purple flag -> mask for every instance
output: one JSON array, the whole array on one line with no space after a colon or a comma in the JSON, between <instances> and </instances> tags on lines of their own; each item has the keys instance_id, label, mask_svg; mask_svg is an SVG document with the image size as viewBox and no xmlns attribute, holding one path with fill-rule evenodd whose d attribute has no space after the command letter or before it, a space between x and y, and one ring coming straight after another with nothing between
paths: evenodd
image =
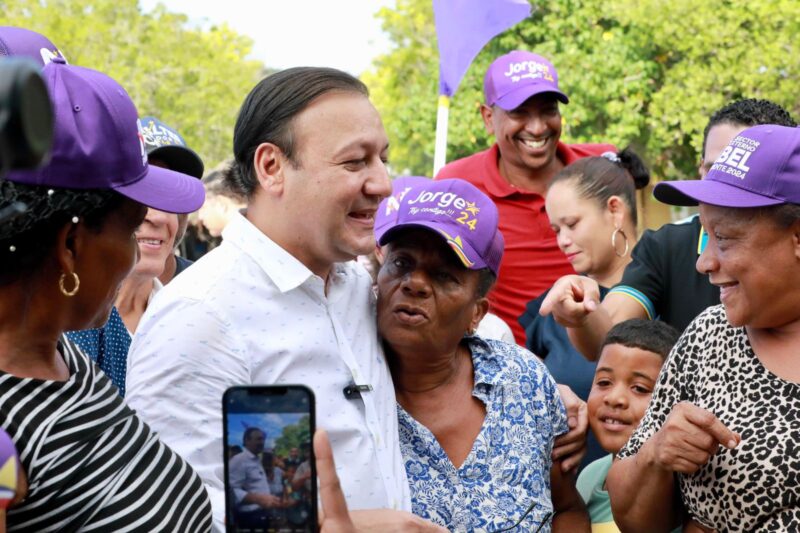
<instances>
[{"instance_id":1,"label":"purple flag","mask_svg":"<svg viewBox=\"0 0 800 533\"><path fill-rule=\"evenodd\" d=\"M529 16L530 12L530 0L434 0L433 5L440 60L440 84L439 94L449 96L453 95L472 61L488 41L493 37Z\"/></svg>"}]
</instances>

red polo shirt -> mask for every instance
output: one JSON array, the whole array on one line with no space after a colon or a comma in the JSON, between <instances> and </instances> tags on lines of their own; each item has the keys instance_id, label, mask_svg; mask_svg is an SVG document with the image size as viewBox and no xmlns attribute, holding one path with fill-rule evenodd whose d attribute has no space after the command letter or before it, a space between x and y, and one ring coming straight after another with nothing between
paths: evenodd
<instances>
[{"instance_id":1,"label":"red polo shirt","mask_svg":"<svg viewBox=\"0 0 800 533\"><path fill-rule=\"evenodd\" d=\"M517 319L523 312L527 303L549 288L561 276L574 273L572 267L558 247L545 210L544 197L536 193L521 190L514 187L503 178L498 169L498 147L496 143L489 149L450 163L440 170L435 179L460 178L470 182L493 199L499 211L499 227L505 239L505 250L496 285L489 296L492 310L510 326L518 344L525 346L525 334ZM613 145L603 144L577 144L569 145L559 142L557 148L557 157L566 165L584 157L596 156L608 151L617 151Z\"/></svg>"}]
</instances>

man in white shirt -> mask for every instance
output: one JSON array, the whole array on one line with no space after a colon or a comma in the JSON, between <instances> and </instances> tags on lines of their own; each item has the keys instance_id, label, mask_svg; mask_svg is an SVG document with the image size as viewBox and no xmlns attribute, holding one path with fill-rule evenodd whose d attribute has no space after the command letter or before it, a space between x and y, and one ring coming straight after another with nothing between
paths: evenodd
<instances>
[{"instance_id":1,"label":"man in white shirt","mask_svg":"<svg viewBox=\"0 0 800 533\"><path fill-rule=\"evenodd\" d=\"M259 454L263 452L266 435L261 429L250 427L245 430L243 437L243 444L244 450L229 460L229 483L233 493L239 516L237 522L243 527L255 527L264 523L263 519L267 509L280 506L282 500L271 493L268 481Z\"/></svg>"},{"instance_id":2,"label":"man in white shirt","mask_svg":"<svg viewBox=\"0 0 800 533\"><path fill-rule=\"evenodd\" d=\"M223 232L223 243L167 286L148 309L138 328L128 361L128 402L168 445L190 462L204 480L214 508L216 530L223 530L224 500L221 399L226 387L243 384L301 383L311 387L316 396L317 426L328 430L343 491L350 509L410 510L409 488L399 449L395 398L390 376L377 336L370 276L352 260L374 247L373 223L377 205L392 190L385 166L388 142L380 117L368 98L366 86L348 74L325 68L296 68L282 71L262 80L246 98L236 124L233 143L236 162L230 180L248 199L246 214L237 216ZM373 530L422 530L433 526L405 512L377 511L352 515Z\"/></svg>"}]
</instances>

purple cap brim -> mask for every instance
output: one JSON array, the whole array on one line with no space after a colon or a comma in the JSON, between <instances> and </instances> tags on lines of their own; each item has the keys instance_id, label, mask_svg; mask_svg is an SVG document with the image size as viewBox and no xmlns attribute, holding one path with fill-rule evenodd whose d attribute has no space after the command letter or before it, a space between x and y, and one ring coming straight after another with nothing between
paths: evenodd
<instances>
[{"instance_id":1,"label":"purple cap brim","mask_svg":"<svg viewBox=\"0 0 800 533\"><path fill-rule=\"evenodd\" d=\"M656 185L653 192L655 198L663 203L678 206L695 206L700 203L723 207L743 208L771 206L786 203L785 201L758 194L723 182L707 179L672 182L663 182Z\"/></svg>"},{"instance_id":2,"label":"purple cap brim","mask_svg":"<svg viewBox=\"0 0 800 533\"><path fill-rule=\"evenodd\" d=\"M501 97L497 98L494 104L508 112L517 108L530 98L539 94L551 93L560 101L566 105L569 101L568 97L563 92L553 89L552 85L546 84L541 84L540 86L524 85L508 93Z\"/></svg>"},{"instance_id":3,"label":"purple cap brim","mask_svg":"<svg viewBox=\"0 0 800 533\"><path fill-rule=\"evenodd\" d=\"M205 197L205 190L201 181L191 176L152 165L148 165L146 174L140 179L132 183L114 187L115 191L146 206L165 212L181 214L194 212L203 205Z\"/></svg>"},{"instance_id":4,"label":"purple cap brim","mask_svg":"<svg viewBox=\"0 0 800 533\"><path fill-rule=\"evenodd\" d=\"M387 231L380 237L379 244L383 246L391 242L399 231L406 229L420 228L431 230L445 240L464 266L471 270L478 270L489 267L481 258L479 254L463 239L461 241L462 245L459 251L456 246L449 237L447 230L453 228L451 226L424 221L404 224L398 224Z\"/></svg>"}]
</instances>

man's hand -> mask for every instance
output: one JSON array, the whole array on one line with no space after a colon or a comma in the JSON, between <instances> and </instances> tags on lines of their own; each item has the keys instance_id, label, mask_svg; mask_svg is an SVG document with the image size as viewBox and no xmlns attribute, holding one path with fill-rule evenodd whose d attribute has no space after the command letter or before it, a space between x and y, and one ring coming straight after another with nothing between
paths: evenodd
<instances>
[{"instance_id":1,"label":"man's hand","mask_svg":"<svg viewBox=\"0 0 800 533\"><path fill-rule=\"evenodd\" d=\"M256 504L263 508L275 508L282 507L283 503L280 497L269 494L261 493L248 493L248 502Z\"/></svg>"},{"instance_id":2,"label":"man's hand","mask_svg":"<svg viewBox=\"0 0 800 533\"><path fill-rule=\"evenodd\" d=\"M718 450L720 445L730 449L736 448L741 440L741 436L726 427L713 413L687 402L681 402L675 405L661 428L642 448L644 458L663 470L688 474L696 473Z\"/></svg>"},{"instance_id":3,"label":"man's hand","mask_svg":"<svg viewBox=\"0 0 800 533\"><path fill-rule=\"evenodd\" d=\"M336 472L332 451L326 432L320 429L315 432L313 440L313 445L316 462L316 467L319 480L319 492L321 501L320 524L320 533L354 533L356 530L348 512L346 501Z\"/></svg>"},{"instance_id":4,"label":"man's hand","mask_svg":"<svg viewBox=\"0 0 800 533\"><path fill-rule=\"evenodd\" d=\"M351 515L356 527L356 531L361 532L390 533L448 533L447 529L427 521L408 512L384 509L374 510L353 511Z\"/></svg>"},{"instance_id":5,"label":"man's hand","mask_svg":"<svg viewBox=\"0 0 800 533\"><path fill-rule=\"evenodd\" d=\"M588 277L575 275L567 275L558 279L543 301L539 311L540 315L545 316L552 313L556 322L565 327L580 327L584 325L589 314L598 308L600 300L600 291L597 282Z\"/></svg>"},{"instance_id":6,"label":"man's hand","mask_svg":"<svg viewBox=\"0 0 800 533\"><path fill-rule=\"evenodd\" d=\"M559 392L566 409L569 432L558 437L555 441L552 455L553 461L560 461L562 471L567 472L577 467L586 453L586 443L588 427L588 414L587 405L568 386L559 384Z\"/></svg>"}]
</instances>

